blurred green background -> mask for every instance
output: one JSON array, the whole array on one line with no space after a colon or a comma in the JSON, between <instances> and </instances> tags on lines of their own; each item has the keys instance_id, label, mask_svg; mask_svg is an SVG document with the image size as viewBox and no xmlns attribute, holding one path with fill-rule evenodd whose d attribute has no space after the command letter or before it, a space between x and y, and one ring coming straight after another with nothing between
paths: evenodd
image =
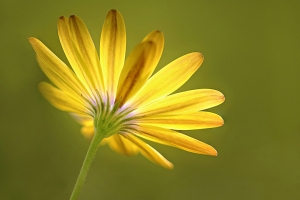
<instances>
[{"instance_id":1,"label":"blurred green background","mask_svg":"<svg viewBox=\"0 0 300 200\"><path fill-rule=\"evenodd\" d=\"M300 1L261 0L243 1L234 0L228 1L189 0L181 1L146 0L142 1L111 1L91 0L72 1L60 0L47 1L33 0L28 1L0 0L0 54L1 58L0 77L1 92L0 97L0 123L1 129L0 152L0 199L48 199L68 199L72 190L89 144L80 134L80 126L67 114L52 107L38 92L37 83L48 80L39 68L35 58L35 54L27 40L30 35L39 38L62 59L66 60L58 40L56 24L59 16L77 14L85 21L98 48L99 36L106 13L113 8L121 12L125 20L127 32L127 53L148 33L157 28L165 33L165 47L159 68L182 55L196 50L204 54L205 60L202 66L196 73L180 90L200 88L212 88L223 92L226 97L225 103L210 110L219 114L225 119L225 125L221 128L183 132L215 147L219 153L218 157L197 155L173 148L150 143L176 166L170 171L153 164L140 155L128 158L111 151L108 146L101 147L93 163L80 199L96 200L101 199L147 199L151 200L200 199L212 200L217 199L300 199L300 114L299 110L300 94L300 38Z\"/></svg>"}]
</instances>

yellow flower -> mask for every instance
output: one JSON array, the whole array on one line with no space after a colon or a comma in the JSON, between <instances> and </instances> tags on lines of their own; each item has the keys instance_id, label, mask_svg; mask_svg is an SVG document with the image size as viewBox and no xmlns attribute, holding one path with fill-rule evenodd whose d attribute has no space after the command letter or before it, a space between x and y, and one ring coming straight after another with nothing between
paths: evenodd
<instances>
[{"instance_id":1,"label":"yellow flower","mask_svg":"<svg viewBox=\"0 0 300 200\"><path fill-rule=\"evenodd\" d=\"M95 130L106 134L102 143L108 143L113 150L126 155L133 155L140 153L150 160L166 168L173 168L172 164L153 148L137 137L137 136L166 145L176 147L194 153L210 155L217 155L216 150L209 145L180 133L174 130L190 130L217 127L223 125L223 120L219 115L201 110L207 109L221 104L224 100L224 96L218 91L210 89L199 89L173 94L172 93L184 84L202 64L203 60L202 54L195 52L183 56L170 63L154 75L151 76L161 57L164 45L164 37L160 31L154 31L147 35L134 49L125 60L126 38L125 26L122 15L117 10L111 10L107 15L101 34L100 45L100 56L99 56L89 33L83 21L78 16L61 17L58 22L58 33L61 44L72 69L71 69L53 53L41 42L35 38L28 38L35 51L38 63L43 71L55 86L44 82L40 83L39 88L43 95L52 105L61 110L71 113L82 125L81 131L87 138L92 138Z\"/></svg>"}]
</instances>

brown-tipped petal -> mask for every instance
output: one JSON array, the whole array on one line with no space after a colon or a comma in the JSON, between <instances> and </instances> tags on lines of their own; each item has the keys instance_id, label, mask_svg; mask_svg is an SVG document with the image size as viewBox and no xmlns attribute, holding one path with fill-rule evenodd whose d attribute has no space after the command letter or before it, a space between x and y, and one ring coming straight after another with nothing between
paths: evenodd
<instances>
[{"instance_id":1,"label":"brown-tipped petal","mask_svg":"<svg viewBox=\"0 0 300 200\"><path fill-rule=\"evenodd\" d=\"M65 93L49 84L44 82L43 82L39 84L39 89L40 91L47 100L55 107L61 110L73 113L77 113L82 115L87 114L88 114L92 115L93 113L86 108L84 104L76 99L75 99L70 96L65 94Z\"/></svg>"},{"instance_id":2,"label":"brown-tipped petal","mask_svg":"<svg viewBox=\"0 0 300 200\"><path fill-rule=\"evenodd\" d=\"M218 127L223 125L224 124L223 120L219 115L209 112L198 112L196 113L188 114L184 115L166 116L155 116L147 117L139 119L137 123L141 126L146 125L144 124L149 125L156 126L168 129L179 130L190 130L201 129Z\"/></svg>"},{"instance_id":3,"label":"brown-tipped petal","mask_svg":"<svg viewBox=\"0 0 300 200\"><path fill-rule=\"evenodd\" d=\"M107 15L102 30L100 42L100 60L101 66L103 70L104 81L106 86L107 92L113 96L113 102L116 95L119 77L123 67L124 63L126 47L126 34L124 21L122 16L119 12L115 10L111 10Z\"/></svg>"},{"instance_id":4,"label":"brown-tipped petal","mask_svg":"<svg viewBox=\"0 0 300 200\"><path fill-rule=\"evenodd\" d=\"M168 169L172 169L174 165L165 158L162 155L149 145L144 142L133 135L128 133L127 133L122 135L125 137L137 146L142 155L144 156L151 161Z\"/></svg>"},{"instance_id":5,"label":"brown-tipped petal","mask_svg":"<svg viewBox=\"0 0 300 200\"><path fill-rule=\"evenodd\" d=\"M140 116L165 115L179 115L193 113L198 112L196 111L207 109L218 105L224 102L225 98L223 94L218 91L210 89L199 89L195 90L192 90L175 94L169 96L152 103L144 107L142 107L136 110L137 115Z\"/></svg>"},{"instance_id":6,"label":"brown-tipped petal","mask_svg":"<svg viewBox=\"0 0 300 200\"><path fill-rule=\"evenodd\" d=\"M118 87L117 100L119 100L121 105L133 96L144 84L148 79L152 73L155 67L156 66L152 63L156 61L155 57L156 53L156 47L155 42L147 41L140 44L134 49L126 60L123 70L121 74Z\"/></svg>"},{"instance_id":7,"label":"brown-tipped petal","mask_svg":"<svg viewBox=\"0 0 300 200\"><path fill-rule=\"evenodd\" d=\"M172 62L166 66L153 76L147 82L144 86L128 103L131 106L135 107L144 106L156 100L164 97L168 95L173 92L185 83L194 73L200 66L203 62L203 58L202 54L194 52L181 57Z\"/></svg>"},{"instance_id":8,"label":"brown-tipped petal","mask_svg":"<svg viewBox=\"0 0 300 200\"><path fill-rule=\"evenodd\" d=\"M132 156L137 154L138 152L138 150L135 144L134 144L129 140L123 137L123 136L119 134L115 134L111 136L109 141L108 143L110 147L110 148L119 153L123 155Z\"/></svg>"},{"instance_id":9,"label":"brown-tipped petal","mask_svg":"<svg viewBox=\"0 0 300 200\"><path fill-rule=\"evenodd\" d=\"M144 125L139 127L139 131L134 133L142 137L149 138L153 138L154 142L156 140L160 140L164 143L167 143L168 145L176 147L193 153L209 155L215 156L217 155L217 151L211 146L207 144L195 139L175 131L158 127L146 125Z\"/></svg>"}]
</instances>

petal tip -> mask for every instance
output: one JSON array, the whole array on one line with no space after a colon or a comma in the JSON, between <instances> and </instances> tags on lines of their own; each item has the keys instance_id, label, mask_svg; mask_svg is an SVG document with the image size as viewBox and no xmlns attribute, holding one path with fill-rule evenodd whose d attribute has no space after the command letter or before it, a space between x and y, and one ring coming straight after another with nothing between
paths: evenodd
<instances>
[{"instance_id":1,"label":"petal tip","mask_svg":"<svg viewBox=\"0 0 300 200\"><path fill-rule=\"evenodd\" d=\"M209 148L208 155L214 156L217 156L218 154L217 150L212 147L211 148L210 150Z\"/></svg>"},{"instance_id":2,"label":"petal tip","mask_svg":"<svg viewBox=\"0 0 300 200\"><path fill-rule=\"evenodd\" d=\"M173 164L169 162L167 166L165 166L166 169L171 170L175 167L174 166Z\"/></svg>"},{"instance_id":3,"label":"petal tip","mask_svg":"<svg viewBox=\"0 0 300 200\"><path fill-rule=\"evenodd\" d=\"M28 39L31 44L36 40L37 40L37 39L33 37L29 37Z\"/></svg>"},{"instance_id":4,"label":"petal tip","mask_svg":"<svg viewBox=\"0 0 300 200\"><path fill-rule=\"evenodd\" d=\"M107 15L111 14L115 15L119 12L115 9L111 9L108 13Z\"/></svg>"}]
</instances>

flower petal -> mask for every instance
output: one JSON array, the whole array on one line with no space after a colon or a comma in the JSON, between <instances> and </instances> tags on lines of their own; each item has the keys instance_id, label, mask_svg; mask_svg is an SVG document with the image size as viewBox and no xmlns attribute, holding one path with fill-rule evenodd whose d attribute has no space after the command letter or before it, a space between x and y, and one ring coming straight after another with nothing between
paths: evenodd
<instances>
[{"instance_id":1,"label":"flower petal","mask_svg":"<svg viewBox=\"0 0 300 200\"><path fill-rule=\"evenodd\" d=\"M70 113L70 114L75 120L76 121L83 126L90 126L94 127L94 121L93 117L92 117L88 115L83 115L74 113Z\"/></svg>"},{"instance_id":2,"label":"flower petal","mask_svg":"<svg viewBox=\"0 0 300 200\"><path fill-rule=\"evenodd\" d=\"M88 96L93 97L92 90L92 89L96 87L93 85L91 81L93 80L89 71L89 69L86 65L80 52L77 48L75 44L75 41L73 41L69 23L71 23L69 19L63 16L59 18L58 23L58 33L61 44L66 56L74 71L87 90L88 92Z\"/></svg>"},{"instance_id":3,"label":"flower petal","mask_svg":"<svg viewBox=\"0 0 300 200\"><path fill-rule=\"evenodd\" d=\"M150 32L143 40L142 42L152 41L156 46L156 53L155 57L153 61L154 69L152 70L154 70L160 59L163 51L164 45L164 36L162 32L158 30L157 30Z\"/></svg>"},{"instance_id":4,"label":"flower petal","mask_svg":"<svg viewBox=\"0 0 300 200\"><path fill-rule=\"evenodd\" d=\"M154 69L153 64L154 58L156 54L156 47L154 43L150 41L148 41L140 44L134 49L126 60L123 70L120 77L118 88L117 98L120 102L120 106L121 105L134 95L144 84L148 79L152 73Z\"/></svg>"},{"instance_id":5,"label":"flower petal","mask_svg":"<svg viewBox=\"0 0 300 200\"><path fill-rule=\"evenodd\" d=\"M217 155L217 151L211 146L200 141L180 133L175 131L158 127L146 125L144 125L139 127L139 131L133 133L135 134L142 137L155 141L159 140L163 142L160 143L165 143L171 146L173 146L193 153L211 155L215 156Z\"/></svg>"},{"instance_id":6,"label":"flower petal","mask_svg":"<svg viewBox=\"0 0 300 200\"><path fill-rule=\"evenodd\" d=\"M185 83L201 65L203 61L203 57L201 53L194 52L181 57L172 62L166 66L153 76L149 80L144 86L128 103L131 106L135 107L144 106L156 100L164 97L168 95L173 92Z\"/></svg>"},{"instance_id":7,"label":"flower petal","mask_svg":"<svg viewBox=\"0 0 300 200\"><path fill-rule=\"evenodd\" d=\"M66 92L81 94L86 94L86 90L72 70L53 53L40 41L37 39L32 37L28 39L37 54L37 59L42 69L51 81ZM71 91L71 87L73 91L74 89L74 92Z\"/></svg>"},{"instance_id":8,"label":"flower petal","mask_svg":"<svg viewBox=\"0 0 300 200\"><path fill-rule=\"evenodd\" d=\"M91 78L91 83L96 90L100 91L104 91L104 85L102 71L100 65L99 57L89 32L84 23L79 17L73 15L73 16L70 17L69 21L71 37L72 37L74 44L82 59L81 65L86 68L87 74L89 74Z\"/></svg>"},{"instance_id":9,"label":"flower petal","mask_svg":"<svg viewBox=\"0 0 300 200\"><path fill-rule=\"evenodd\" d=\"M125 133L127 134L121 134L128 139L138 147L141 154L151 161L164 167L168 169L172 169L174 165L165 158L162 155L149 145L144 142L133 135L129 133Z\"/></svg>"},{"instance_id":10,"label":"flower petal","mask_svg":"<svg viewBox=\"0 0 300 200\"><path fill-rule=\"evenodd\" d=\"M43 82L39 84L39 87L40 91L47 100L55 107L61 110L69 112L76 113L84 115L84 114L88 114L92 115L93 113L86 108L83 103L75 99L49 84L44 82Z\"/></svg>"},{"instance_id":11,"label":"flower petal","mask_svg":"<svg viewBox=\"0 0 300 200\"><path fill-rule=\"evenodd\" d=\"M132 156L132 155L136 155L138 152L138 150L135 144L134 145L131 141L119 134L115 134L111 136L108 143L110 147L110 148L123 155Z\"/></svg>"},{"instance_id":12,"label":"flower petal","mask_svg":"<svg viewBox=\"0 0 300 200\"><path fill-rule=\"evenodd\" d=\"M115 10L111 10L107 15L102 30L100 42L100 61L103 71L104 79L107 91L112 96L111 101L114 102L118 84L119 77L123 67L124 63L126 47L126 34L124 21L122 16L119 12Z\"/></svg>"},{"instance_id":13,"label":"flower petal","mask_svg":"<svg viewBox=\"0 0 300 200\"><path fill-rule=\"evenodd\" d=\"M94 135L94 127L92 126L84 126L81 128L81 132L83 136L87 139L91 141Z\"/></svg>"},{"instance_id":14,"label":"flower petal","mask_svg":"<svg viewBox=\"0 0 300 200\"><path fill-rule=\"evenodd\" d=\"M225 99L224 95L220 92L215 90L209 89L198 89L196 90L192 90L171 95L159 100L152 103L144 107L142 107L136 110L137 115L140 116L164 115L179 115L193 113L198 112L196 111L207 109L218 105L222 103Z\"/></svg>"},{"instance_id":15,"label":"flower petal","mask_svg":"<svg viewBox=\"0 0 300 200\"><path fill-rule=\"evenodd\" d=\"M142 87L152 74L158 63L162 54L163 49L164 45L164 37L161 31L153 31L146 36L143 40L130 54L126 60L120 78L119 82L118 87L117 99L121 99L120 106L129 99Z\"/></svg>"},{"instance_id":16,"label":"flower petal","mask_svg":"<svg viewBox=\"0 0 300 200\"><path fill-rule=\"evenodd\" d=\"M218 127L223 125L224 124L223 120L219 115L209 112L199 112L195 113L183 115L167 116L154 116L138 119L137 123L141 126L145 125L143 124L149 125L156 126L168 129L179 130L188 130L201 129Z\"/></svg>"},{"instance_id":17,"label":"flower petal","mask_svg":"<svg viewBox=\"0 0 300 200\"><path fill-rule=\"evenodd\" d=\"M91 110L93 109L85 99L80 95L79 91L76 91L76 86L72 83L69 84L67 79L63 79L64 75L63 73L55 73L55 71L45 62L37 55L37 60L39 65L42 70L51 81L55 85L65 93L76 99L85 103ZM73 74L72 74L72 75L76 76Z\"/></svg>"}]
</instances>

